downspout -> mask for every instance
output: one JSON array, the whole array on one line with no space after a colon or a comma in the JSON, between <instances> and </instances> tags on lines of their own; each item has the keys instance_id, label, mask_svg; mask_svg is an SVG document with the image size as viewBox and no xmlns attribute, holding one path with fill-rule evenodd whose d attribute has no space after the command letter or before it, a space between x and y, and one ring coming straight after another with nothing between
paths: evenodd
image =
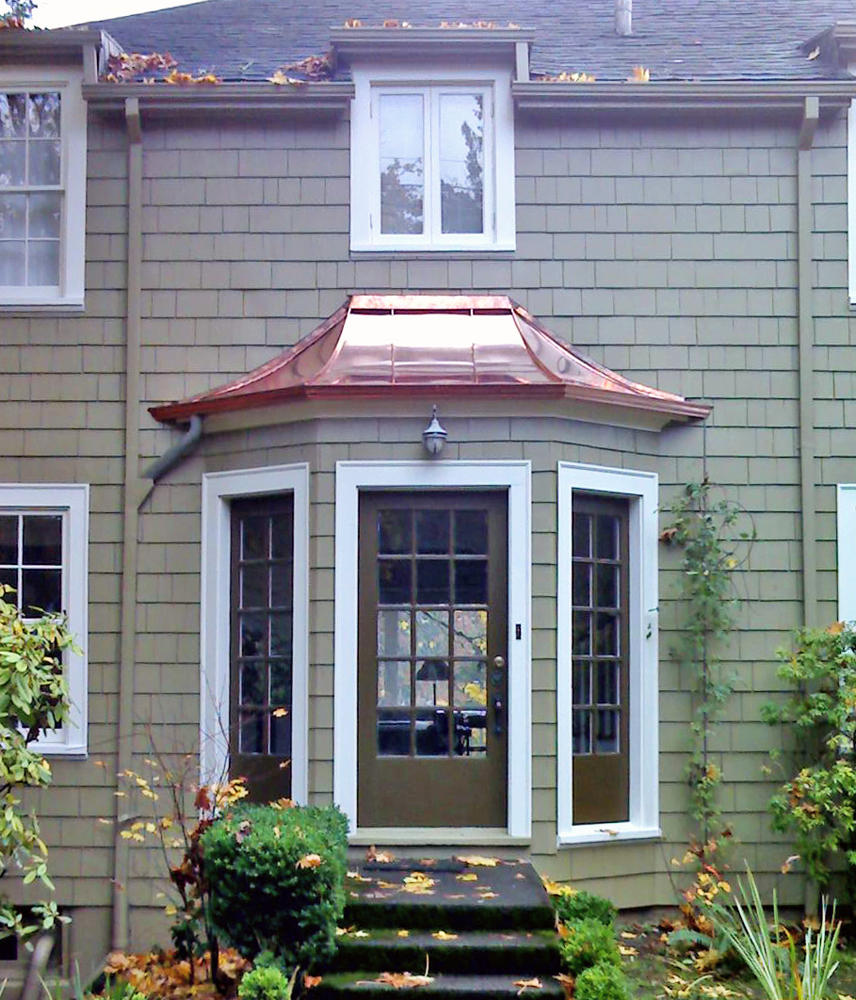
<instances>
[{"instance_id":1,"label":"downspout","mask_svg":"<svg viewBox=\"0 0 856 1000\"><path fill-rule=\"evenodd\" d=\"M815 386L814 354L813 265L812 145L819 118L819 99L806 96L797 152L798 255L799 452L800 456L801 538L803 590L803 624L810 627L818 625L816 538L816 440L814 420Z\"/></svg>"},{"instance_id":2,"label":"downspout","mask_svg":"<svg viewBox=\"0 0 856 1000\"><path fill-rule=\"evenodd\" d=\"M139 101L129 97L125 102L127 141L127 259L124 470L123 497L123 534L117 734L117 774L131 769L133 749L133 714L134 701L139 512L143 485L138 474L141 393L140 389L142 232L142 136ZM120 835L131 818L126 813L126 798L117 795L115 816L112 927L112 950L127 950L129 942L129 911L128 884L130 851L129 842Z\"/></svg>"},{"instance_id":3,"label":"downspout","mask_svg":"<svg viewBox=\"0 0 856 1000\"><path fill-rule=\"evenodd\" d=\"M800 474L803 625L811 627L818 625L817 585L815 481L816 477L816 441L814 420L815 382L814 360L813 259L812 147L819 118L819 102L817 97L806 97L798 142L797 161L798 293L799 435ZM804 889L804 909L807 914L817 913L818 893L815 884L806 878Z\"/></svg>"}]
</instances>

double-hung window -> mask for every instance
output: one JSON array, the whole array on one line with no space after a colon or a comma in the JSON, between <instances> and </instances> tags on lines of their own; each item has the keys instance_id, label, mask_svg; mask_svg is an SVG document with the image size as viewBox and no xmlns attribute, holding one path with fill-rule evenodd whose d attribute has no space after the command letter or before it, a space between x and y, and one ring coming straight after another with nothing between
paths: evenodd
<instances>
[{"instance_id":1,"label":"double-hung window","mask_svg":"<svg viewBox=\"0 0 856 1000\"><path fill-rule=\"evenodd\" d=\"M85 106L80 93L80 73L40 70L30 81L8 70L0 74L0 309L26 310L79 308L83 303L84 279L84 226L86 130Z\"/></svg>"},{"instance_id":2,"label":"double-hung window","mask_svg":"<svg viewBox=\"0 0 856 1000\"><path fill-rule=\"evenodd\" d=\"M451 78L419 83L355 73L357 91L352 128L352 194L351 243L353 250L514 250L513 135L509 80L506 73L468 80Z\"/></svg>"},{"instance_id":3,"label":"double-hung window","mask_svg":"<svg viewBox=\"0 0 856 1000\"><path fill-rule=\"evenodd\" d=\"M658 836L657 704L657 478L655 474L559 462L558 605L557 628L558 658L558 781L559 843L582 843Z\"/></svg>"},{"instance_id":4,"label":"double-hung window","mask_svg":"<svg viewBox=\"0 0 856 1000\"><path fill-rule=\"evenodd\" d=\"M47 614L66 614L78 651L65 650L63 664L68 684L71 706L69 717L61 728L43 734L36 746L45 753L64 754L82 754L86 752L87 684L86 655L87 629L87 567L88 489L86 485L0 485L0 583L13 588L5 593L4 600L17 606L25 619Z\"/></svg>"}]
</instances>

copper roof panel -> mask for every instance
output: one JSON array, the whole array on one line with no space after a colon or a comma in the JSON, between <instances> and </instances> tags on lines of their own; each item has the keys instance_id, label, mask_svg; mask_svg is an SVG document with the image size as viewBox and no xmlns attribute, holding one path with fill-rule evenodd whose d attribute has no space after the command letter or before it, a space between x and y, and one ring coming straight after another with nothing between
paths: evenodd
<instances>
[{"instance_id":1,"label":"copper roof panel","mask_svg":"<svg viewBox=\"0 0 856 1000\"><path fill-rule=\"evenodd\" d=\"M530 315L506 296L402 295L355 295L314 331L267 364L234 381L184 401L152 408L153 415L162 421L187 420L190 415L263 406L297 397L368 395L379 397L415 393L548 396L574 398L660 412L675 420L705 417L709 409L673 394L635 383L587 358L555 338Z\"/></svg>"}]
</instances>

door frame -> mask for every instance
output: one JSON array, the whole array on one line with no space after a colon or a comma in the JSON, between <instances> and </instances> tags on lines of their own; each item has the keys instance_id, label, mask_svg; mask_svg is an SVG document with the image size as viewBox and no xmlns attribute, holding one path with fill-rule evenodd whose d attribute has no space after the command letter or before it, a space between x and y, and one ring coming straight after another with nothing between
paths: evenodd
<instances>
[{"instance_id":1,"label":"door frame","mask_svg":"<svg viewBox=\"0 0 856 1000\"><path fill-rule=\"evenodd\" d=\"M531 469L530 461L424 461L341 461L336 463L334 661L334 701L333 762L334 800L349 819L352 837L361 835L357 825L357 795L358 555L359 497L361 490L429 491L434 490L508 490L508 544L508 580L508 805L507 836L529 839L531 832ZM520 625L520 639L516 638L516 625ZM432 829L434 840L439 831Z\"/></svg>"},{"instance_id":2,"label":"door frame","mask_svg":"<svg viewBox=\"0 0 856 1000\"><path fill-rule=\"evenodd\" d=\"M309 467L307 463L294 464L206 473L202 476L200 597L200 767L202 781L221 780L226 773L229 752L230 676L231 501L263 495L291 493L293 497L294 525L293 544L293 591L294 623L293 642L291 794L295 802L306 803L308 796L308 626L309 618L308 585Z\"/></svg>"}]
</instances>

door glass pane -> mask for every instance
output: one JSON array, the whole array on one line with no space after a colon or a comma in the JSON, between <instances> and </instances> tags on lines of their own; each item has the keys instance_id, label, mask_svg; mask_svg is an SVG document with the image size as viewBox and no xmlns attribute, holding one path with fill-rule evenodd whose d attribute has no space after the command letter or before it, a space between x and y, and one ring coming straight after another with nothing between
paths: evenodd
<instances>
[{"instance_id":1,"label":"door glass pane","mask_svg":"<svg viewBox=\"0 0 856 1000\"><path fill-rule=\"evenodd\" d=\"M575 656L586 656L591 655L591 613L583 611L575 611L573 614L573 628L572 651Z\"/></svg>"},{"instance_id":2,"label":"door glass pane","mask_svg":"<svg viewBox=\"0 0 856 1000\"><path fill-rule=\"evenodd\" d=\"M397 656L406 656L410 655L411 645L410 612L398 610L379 610L377 617L378 621L377 634L377 650L378 656L386 657Z\"/></svg>"},{"instance_id":3,"label":"door glass pane","mask_svg":"<svg viewBox=\"0 0 856 1000\"><path fill-rule=\"evenodd\" d=\"M590 666L586 663L574 663L572 679L573 703L576 705L587 705L591 703L590 673Z\"/></svg>"},{"instance_id":4,"label":"door glass pane","mask_svg":"<svg viewBox=\"0 0 856 1000\"><path fill-rule=\"evenodd\" d=\"M443 233L480 233L484 231L483 214L484 162L484 116L482 96L470 94L442 94L440 98L440 159L441 225Z\"/></svg>"},{"instance_id":5,"label":"door glass pane","mask_svg":"<svg viewBox=\"0 0 856 1000\"><path fill-rule=\"evenodd\" d=\"M422 234L424 225L424 120L423 97L418 94L381 94L378 101L380 124L379 144L381 211L381 232L387 234Z\"/></svg>"},{"instance_id":6,"label":"door glass pane","mask_svg":"<svg viewBox=\"0 0 856 1000\"><path fill-rule=\"evenodd\" d=\"M619 656L619 639L618 620L616 614L598 613L596 617L597 625L597 654L603 656Z\"/></svg>"},{"instance_id":7,"label":"door glass pane","mask_svg":"<svg viewBox=\"0 0 856 1000\"><path fill-rule=\"evenodd\" d=\"M270 614L270 655L276 657L291 657L292 648L293 620L291 614Z\"/></svg>"},{"instance_id":8,"label":"door glass pane","mask_svg":"<svg viewBox=\"0 0 856 1000\"><path fill-rule=\"evenodd\" d=\"M597 577L597 603L600 608L614 608L618 606L619 579L619 570L617 566L606 564L599 564L596 569Z\"/></svg>"},{"instance_id":9,"label":"door glass pane","mask_svg":"<svg viewBox=\"0 0 856 1000\"><path fill-rule=\"evenodd\" d=\"M574 511L572 520L573 548L573 553L575 557L585 558L591 556L591 516L587 514L581 514Z\"/></svg>"},{"instance_id":10,"label":"door glass pane","mask_svg":"<svg viewBox=\"0 0 856 1000\"><path fill-rule=\"evenodd\" d=\"M455 553L463 555L486 555L488 539L487 522L487 512L483 510L464 510L455 512Z\"/></svg>"},{"instance_id":11,"label":"door glass pane","mask_svg":"<svg viewBox=\"0 0 856 1000\"><path fill-rule=\"evenodd\" d=\"M241 705L263 705L267 703L266 678L265 665L263 661L246 661L241 664L239 697Z\"/></svg>"},{"instance_id":12,"label":"door glass pane","mask_svg":"<svg viewBox=\"0 0 856 1000\"><path fill-rule=\"evenodd\" d=\"M487 689L486 664L482 661L457 661L454 668L454 704L457 709L484 709L487 701Z\"/></svg>"},{"instance_id":13,"label":"door glass pane","mask_svg":"<svg viewBox=\"0 0 856 1000\"><path fill-rule=\"evenodd\" d=\"M458 561L455 565L455 602L461 604L487 604L487 562L483 560L473 560L471 561Z\"/></svg>"},{"instance_id":14,"label":"door glass pane","mask_svg":"<svg viewBox=\"0 0 856 1000\"><path fill-rule=\"evenodd\" d=\"M445 559L422 559L417 561L417 602L421 604L448 604L450 600L449 561Z\"/></svg>"},{"instance_id":15,"label":"door glass pane","mask_svg":"<svg viewBox=\"0 0 856 1000\"><path fill-rule=\"evenodd\" d=\"M383 554L408 554L411 550L411 516L410 511L400 510L388 510L378 512L378 553Z\"/></svg>"},{"instance_id":16,"label":"door glass pane","mask_svg":"<svg viewBox=\"0 0 856 1000\"><path fill-rule=\"evenodd\" d=\"M618 703L618 690L619 667L617 662L598 663L597 672L597 701L601 704L610 704L614 705Z\"/></svg>"},{"instance_id":17,"label":"door glass pane","mask_svg":"<svg viewBox=\"0 0 856 1000\"><path fill-rule=\"evenodd\" d=\"M416 526L416 551L421 554L446 554L449 550L449 512L445 510L431 511L420 510L416 512L415 518Z\"/></svg>"},{"instance_id":18,"label":"door glass pane","mask_svg":"<svg viewBox=\"0 0 856 1000\"><path fill-rule=\"evenodd\" d=\"M411 595L411 565L409 561L401 560L386 560L380 559L378 563L378 581L379 603L384 604L401 604L410 603Z\"/></svg>"},{"instance_id":19,"label":"door glass pane","mask_svg":"<svg viewBox=\"0 0 856 1000\"><path fill-rule=\"evenodd\" d=\"M263 614L241 614L239 627L240 635L239 649L241 657L255 657L268 655L268 625L267 616Z\"/></svg>"},{"instance_id":20,"label":"door glass pane","mask_svg":"<svg viewBox=\"0 0 856 1000\"><path fill-rule=\"evenodd\" d=\"M597 714L597 732L595 749L596 753L617 753L619 749L618 722L619 713L617 709L598 709Z\"/></svg>"},{"instance_id":21,"label":"door glass pane","mask_svg":"<svg viewBox=\"0 0 856 1000\"><path fill-rule=\"evenodd\" d=\"M586 563L577 562L572 565L572 602L575 607L582 607L586 608L591 606L591 566Z\"/></svg>"},{"instance_id":22,"label":"door glass pane","mask_svg":"<svg viewBox=\"0 0 856 1000\"><path fill-rule=\"evenodd\" d=\"M379 708L377 714L377 747L379 756L408 756L411 752L411 722L409 709L400 709Z\"/></svg>"},{"instance_id":23,"label":"door glass pane","mask_svg":"<svg viewBox=\"0 0 856 1000\"><path fill-rule=\"evenodd\" d=\"M268 557L268 530L269 522L268 518L261 516L250 516L244 518L242 522L242 546L241 559L246 560L264 558Z\"/></svg>"},{"instance_id":24,"label":"door glass pane","mask_svg":"<svg viewBox=\"0 0 856 1000\"><path fill-rule=\"evenodd\" d=\"M619 518L609 515L598 515L597 520L597 558L614 560L619 558L618 541Z\"/></svg>"},{"instance_id":25,"label":"door glass pane","mask_svg":"<svg viewBox=\"0 0 856 1000\"><path fill-rule=\"evenodd\" d=\"M590 727L591 713L584 710L574 710L572 714L572 745L574 754L591 754L592 745Z\"/></svg>"},{"instance_id":26,"label":"door glass pane","mask_svg":"<svg viewBox=\"0 0 856 1000\"><path fill-rule=\"evenodd\" d=\"M292 664L289 658L271 659L269 666L270 678L270 704L276 707L282 707L286 708L291 705L292 695Z\"/></svg>"},{"instance_id":27,"label":"door glass pane","mask_svg":"<svg viewBox=\"0 0 856 1000\"><path fill-rule=\"evenodd\" d=\"M487 610L454 610L454 652L456 656L485 656L487 651Z\"/></svg>"},{"instance_id":28,"label":"door glass pane","mask_svg":"<svg viewBox=\"0 0 856 1000\"><path fill-rule=\"evenodd\" d=\"M291 752L291 735L292 723L290 713L284 715L272 712L270 716L270 742L269 753L276 756L289 756Z\"/></svg>"},{"instance_id":29,"label":"door glass pane","mask_svg":"<svg viewBox=\"0 0 856 1000\"><path fill-rule=\"evenodd\" d=\"M244 566L241 571L241 608L267 608L269 600L269 573L267 564L250 564Z\"/></svg>"},{"instance_id":30,"label":"door glass pane","mask_svg":"<svg viewBox=\"0 0 856 1000\"><path fill-rule=\"evenodd\" d=\"M415 752L417 757L445 756L449 755L449 720L450 714L447 708L417 710L415 717Z\"/></svg>"},{"instance_id":31,"label":"door glass pane","mask_svg":"<svg viewBox=\"0 0 856 1000\"><path fill-rule=\"evenodd\" d=\"M293 550L293 527L291 515L273 515L270 520L272 549L271 554L274 559L291 559Z\"/></svg>"},{"instance_id":32,"label":"door glass pane","mask_svg":"<svg viewBox=\"0 0 856 1000\"><path fill-rule=\"evenodd\" d=\"M291 608L293 589L293 565L290 561L272 564L270 573L271 581L271 607L278 607Z\"/></svg>"},{"instance_id":33,"label":"door glass pane","mask_svg":"<svg viewBox=\"0 0 856 1000\"><path fill-rule=\"evenodd\" d=\"M483 709L479 711L464 711L456 713L455 737L454 756L471 757L477 757L486 753L487 747L486 713Z\"/></svg>"},{"instance_id":34,"label":"door glass pane","mask_svg":"<svg viewBox=\"0 0 856 1000\"><path fill-rule=\"evenodd\" d=\"M377 705L382 706L409 706L411 702L410 667L410 661L379 661L378 666L378 692Z\"/></svg>"},{"instance_id":35,"label":"door glass pane","mask_svg":"<svg viewBox=\"0 0 856 1000\"><path fill-rule=\"evenodd\" d=\"M429 611L417 611L415 616L416 628L416 639L415 648L416 656L427 657L444 657L448 655L449 644L448 635L449 615L448 611L433 610Z\"/></svg>"},{"instance_id":36,"label":"door glass pane","mask_svg":"<svg viewBox=\"0 0 856 1000\"><path fill-rule=\"evenodd\" d=\"M239 733L239 746L240 752L248 754L258 754L266 751L265 716L262 712L242 712L240 716Z\"/></svg>"}]
</instances>

